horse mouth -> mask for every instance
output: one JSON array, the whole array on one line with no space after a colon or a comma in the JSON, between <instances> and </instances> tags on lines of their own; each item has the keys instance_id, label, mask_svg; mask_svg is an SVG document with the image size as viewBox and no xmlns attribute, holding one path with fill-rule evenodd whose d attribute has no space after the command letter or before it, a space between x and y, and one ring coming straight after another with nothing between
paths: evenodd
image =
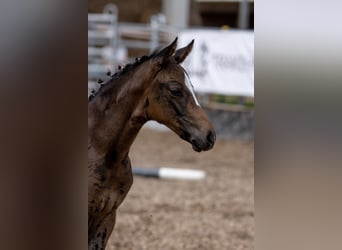
<instances>
[{"instance_id":1,"label":"horse mouth","mask_svg":"<svg viewBox=\"0 0 342 250\"><path fill-rule=\"evenodd\" d=\"M191 134L183 130L181 130L180 137L181 138L186 141L187 141L192 145L192 149L196 152L198 152L210 150L213 146L215 142L216 137L215 136L212 132L209 132L207 136L206 141L202 141L202 140L198 138L194 138Z\"/></svg>"},{"instance_id":2,"label":"horse mouth","mask_svg":"<svg viewBox=\"0 0 342 250\"><path fill-rule=\"evenodd\" d=\"M191 140L190 144L191 142L192 146L193 150L197 152L201 152L202 150L202 149L198 143L196 142L198 141L193 140Z\"/></svg>"},{"instance_id":3,"label":"horse mouth","mask_svg":"<svg viewBox=\"0 0 342 250\"><path fill-rule=\"evenodd\" d=\"M191 135L187 132L183 130L182 130L180 134L180 138L184 140L189 142L192 146L193 150L197 152L201 152L202 150L201 146L199 144L196 140L192 139L191 140Z\"/></svg>"}]
</instances>

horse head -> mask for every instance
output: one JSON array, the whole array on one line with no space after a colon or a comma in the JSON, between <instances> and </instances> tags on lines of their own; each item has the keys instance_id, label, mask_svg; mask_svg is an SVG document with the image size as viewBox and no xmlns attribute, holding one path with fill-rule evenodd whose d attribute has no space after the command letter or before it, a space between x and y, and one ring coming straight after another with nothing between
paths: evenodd
<instances>
[{"instance_id":1,"label":"horse head","mask_svg":"<svg viewBox=\"0 0 342 250\"><path fill-rule=\"evenodd\" d=\"M194 43L193 39L188 45L183 48L176 50L177 44L177 38L171 44L159 52L155 53L150 59L150 63L151 71L153 76L145 93L145 112L149 119L154 120L165 125L179 135L182 139L187 141L192 144L193 149L198 152L211 149L215 142L216 136L212 125L203 109L201 107L195 95L189 76L185 70L180 64L184 61L191 51Z\"/></svg>"}]
</instances>

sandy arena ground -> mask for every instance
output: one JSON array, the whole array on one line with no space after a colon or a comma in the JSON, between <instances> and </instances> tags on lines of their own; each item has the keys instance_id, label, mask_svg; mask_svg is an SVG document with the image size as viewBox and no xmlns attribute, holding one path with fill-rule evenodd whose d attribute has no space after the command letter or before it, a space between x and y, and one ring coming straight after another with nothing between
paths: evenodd
<instances>
[{"instance_id":1,"label":"sandy arena ground","mask_svg":"<svg viewBox=\"0 0 342 250\"><path fill-rule=\"evenodd\" d=\"M192 150L191 145L183 141L171 132L162 132L144 128L138 136L131 150L131 157L132 165L147 168L170 167L200 169L206 171L206 178L200 181L166 180L139 177L135 176L133 185L125 201L118 210L116 226L106 249L143 250L174 250L189 249L226 250L253 249L254 227L254 142L228 141L218 139L213 150L207 152L197 153Z\"/></svg>"}]
</instances>

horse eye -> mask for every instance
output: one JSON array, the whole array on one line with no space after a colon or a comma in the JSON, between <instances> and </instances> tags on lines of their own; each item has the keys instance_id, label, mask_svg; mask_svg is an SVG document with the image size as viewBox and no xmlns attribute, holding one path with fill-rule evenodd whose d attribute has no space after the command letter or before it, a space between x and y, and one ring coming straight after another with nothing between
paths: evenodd
<instances>
[{"instance_id":1,"label":"horse eye","mask_svg":"<svg viewBox=\"0 0 342 250\"><path fill-rule=\"evenodd\" d=\"M177 89L172 89L171 88L170 93L174 96L180 97L184 95L183 94L181 90Z\"/></svg>"}]
</instances>

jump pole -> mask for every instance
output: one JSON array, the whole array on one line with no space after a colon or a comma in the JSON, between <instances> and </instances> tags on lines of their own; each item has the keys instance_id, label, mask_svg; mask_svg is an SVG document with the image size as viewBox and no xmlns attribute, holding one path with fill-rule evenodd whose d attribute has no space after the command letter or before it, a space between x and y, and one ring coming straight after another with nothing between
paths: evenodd
<instances>
[{"instance_id":1,"label":"jump pole","mask_svg":"<svg viewBox=\"0 0 342 250\"><path fill-rule=\"evenodd\" d=\"M170 179L191 180L200 180L205 178L205 172L200 170L187 169L183 169L169 168L164 167L156 169L148 169L144 168L134 167L132 170L134 175L146 177L165 179Z\"/></svg>"}]
</instances>

